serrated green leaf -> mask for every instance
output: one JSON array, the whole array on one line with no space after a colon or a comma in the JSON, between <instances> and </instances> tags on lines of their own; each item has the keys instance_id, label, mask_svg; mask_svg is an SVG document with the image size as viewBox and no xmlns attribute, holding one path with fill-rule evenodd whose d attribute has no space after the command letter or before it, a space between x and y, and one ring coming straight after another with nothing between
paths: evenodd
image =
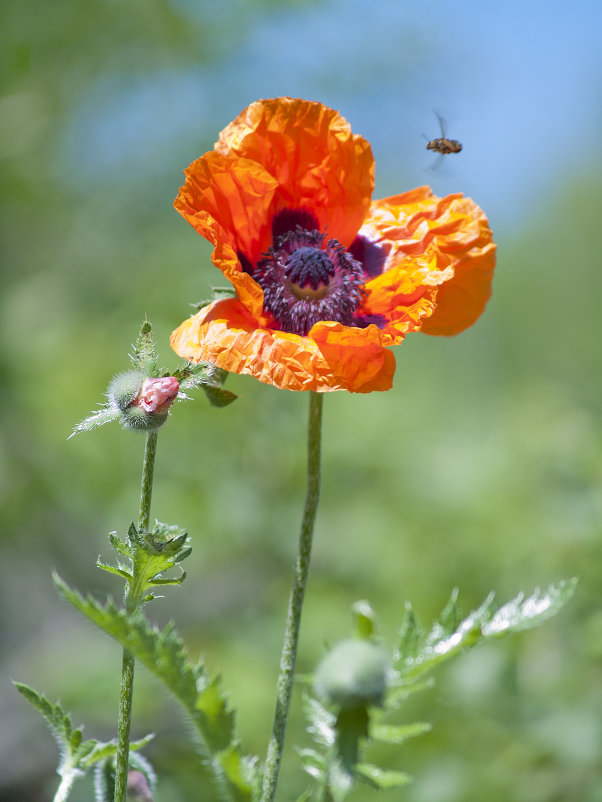
<instances>
[{"instance_id":1,"label":"serrated green leaf","mask_svg":"<svg viewBox=\"0 0 602 802\"><path fill-rule=\"evenodd\" d=\"M342 802L348 795L354 786L356 777L353 771L340 760L337 758L331 758L329 764L328 769L327 786L334 802Z\"/></svg>"},{"instance_id":2,"label":"serrated green leaf","mask_svg":"<svg viewBox=\"0 0 602 802\"><path fill-rule=\"evenodd\" d=\"M120 576L128 581L132 581L132 574L125 570L109 564L104 563L99 557L96 562L96 566L100 569L112 574Z\"/></svg>"},{"instance_id":3,"label":"serrated green leaf","mask_svg":"<svg viewBox=\"0 0 602 802\"><path fill-rule=\"evenodd\" d=\"M453 632L447 632L442 622L436 622L430 632L418 642L417 649L409 659L402 654L395 666L403 680L413 679L429 671L437 665L489 638L498 637L535 626L557 613L572 596L576 585L576 580L561 581L557 586L550 586L544 595L537 589L532 595L525 599L524 594L520 594L514 599L495 611L493 607L494 593L490 594L479 608L472 612L458 624ZM449 611L445 616L448 623L451 617Z\"/></svg>"},{"instance_id":4,"label":"serrated green leaf","mask_svg":"<svg viewBox=\"0 0 602 802\"><path fill-rule=\"evenodd\" d=\"M155 519L152 532L156 537L165 541L173 541L178 538L186 539L187 531L175 524L168 524Z\"/></svg>"},{"instance_id":5,"label":"serrated green leaf","mask_svg":"<svg viewBox=\"0 0 602 802\"><path fill-rule=\"evenodd\" d=\"M240 749L237 743L231 743L227 748L220 753L219 758L225 776L233 788L237 788L239 796L238 799L244 800L249 798L249 791L253 799L253 794L252 790L259 777L257 758L241 758L240 753Z\"/></svg>"},{"instance_id":6,"label":"serrated green leaf","mask_svg":"<svg viewBox=\"0 0 602 802\"><path fill-rule=\"evenodd\" d=\"M234 721L235 717L229 703L222 690L220 678L216 675L197 696L196 709L204 715L205 725L210 732L210 741L218 751L228 748L234 736Z\"/></svg>"},{"instance_id":7,"label":"serrated green leaf","mask_svg":"<svg viewBox=\"0 0 602 802\"><path fill-rule=\"evenodd\" d=\"M55 574L54 580L61 595L72 605L129 651L172 692L191 720L197 736L200 754L211 772L219 799L229 802L249 802L252 798L252 782L243 780L251 773L248 762L243 759L238 745L239 741L234 729L234 714L218 679L210 680L201 662L193 664L189 659L179 636L169 624L162 631L149 624L140 612L129 616L111 601L103 606L90 597L84 598L69 587Z\"/></svg>"},{"instance_id":8,"label":"serrated green leaf","mask_svg":"<svg viewBox=\"0 0 602 802\"><path fill-rule=\"evenodd\" d=\"M231 286L216 286L211 288L212 292L212 297L192 304L190 305L198 311L208 306L215 301L228 299L236 297L236 290Z\"/></svg>"},{"instance_id":9,"label":"serrated green leaf","mask_svg":"<svg viewBox=\"0 0 602 802\"><path fill-rule=\"evenodd\" d=\"M412 724L402 725L372 725L370 728L370 736L372 740L387 743L400 745L409 739L419 736L431 730L431 724L424 722L417 722Z\"/></svg>"},{"instance_id":10,"label":"serrated green leaf","mask_svg":"<svg viewBox=\"0 0 602 802\"><path fill-rule=\"evenodd\" d=\"M556 614L574 594L578 580L574 579L559 582L557 586L551 585L543 595L538 588L526 600L522 593L499 609L489 621L485 623L482 629L483 637L499 637L511 632L516 632L534 627Z\"/></svg>"},{"instance_id":11,"label":"serrated green leaf","mask_svg":"<svg viewBox=\"0 0 602 802\"><path fill-rule=\"evenodd\" d=\"M136 548L140 548L141 544L139 536L138 531L134 522L131 522L128 528L127 536L130 542L131 547Z\"/></svg>"},{"instance_id":12,"label":"serrated green leaf","mask_svg":"<svg viewBox=\"0 0 602 802\"><path fill-rule=\"evenodd\" d=\"M109 539L113 547L117 552L123 556L130 558L132 557L132 551L130 545L122 540L121 539L116 532L110 532L109 535Z\"/></svg>"},{"instance_id":13,"label":"serrated green leaf","mask_svg":"<svg viewBox=\"0 0 602 802\"><path fill-rule=\"evenodd\" d=\"M422 647L412 658L404 660L399 669L402 676L412 678L419 676L444 661L473 646L482 639L481 628L491 614L491 606L493 602L493 594L490 594L480 607L469 614L452 633L445 633L437 621L424 640Z\"/></svg>"},{"instance_id":14,"label":"serrated green leaf","mask_svg":"<svg viewBox=\"0 0 602 802\"><path fill-rule=\"evenodd\" d=\"M15 687L44 717L59 746L60 760L57 772L61 778L61 783L55 798L66 799L70 789L75 780L84 775L87 769L110 756L114 755L116 751L116 742L103 743L93 739L84 741L81 727L73 729L70 716L63 710L58 702L53 704L45 697L26 685L15 682ZM144 745L149 741L148 737L132 745L132 749Z\"/></svg>"},{"instance_id":15,"label":"serrated green leaf","mask_svg":"<svg viewBox=\"0 0 602 802\"><path fill-rule=\"evenodd\" d=\"M179 554L174 557L174 561L176 564L182 561L188 557L191 553L193 548L189 547L184 549L179 553Z\"/></svg>"},{"instance_id":16,"label":"serrated green leaf","mask_svg":"<svg viewBox=\"0 0 602 802\"><path fill-rule=\"evenodd\" d=\"M225 407L227 406L237 399L238 396L234 393L216 384L207 382L202 384L202 388L206 395L211 405L217 407Z\"/></svg>"},{"instance_id":17,"label":"serrated green leaf","mask_svg":"<svg viewBox=\"0 0 602 802\"><path fill-rule=\"evenodd\" d=\"M439 618L439 622L444 633L449 634L455 631L459 624L461 619L461 617L457 602L458 594L458 589L454 587L450 599L444 608Z\"/></svg>"},{"instance_id":18,"label":"serrated green leaf","mask_svg":"<svg viewBox=\"0 0 602 802\"><path fill-rule=\"evenodd\" d=\"M410 682L403 678L400 685L392 684L386 698L386 705L387 709L395 709L403 701L404 701L414 694L430 689L434 686L434 678L430 677L424 679Z\"/></svg>"},{"instance_id":19,"label":"serrated green leaf","mask_svg":"<svg viewBox=\"0 0 602 802\"><path fill-rule=\"evenodd\" d=\"M307 697L304 701L305 712L309 722L307 729L317 743L327 749L331 747L335 740L336 736L335 728L336 720L336 716L328 710L319 702L315 698Z\"/></svg>"},{"instance_id":20,"label":"serrated green leaf","mask_svg":"<svg viewBox=\"0 0 602 802\"><path fill-rule=\"evenodd\" d=\"M182 584L186 578L187 574L183 571L180 577L172 579L153 579L149 581L149 585L156 586L168 585L175 586Z\"/></svg>"},{"instance_id":21,"label":"serrated green leaf","mask_svg":"<svg viewBox=\"0 0 602 802\"><path fill-rule=\"evenodd\" d=\"M128 557L131 565L110 565L98 558L97 565L101 569L125 579L130 585L130 593L134 594L136 604L143 603L154 598L152 587L182 584L187 574L182 570L179 576L172 577L164 575L190 554L191 550L187 544L188 534L179 527L156 522L156 528L151 532L138 532L134 523L130 524L127 535L129 543L121 540L116 533L111 533L109 537L114 548L121 554Z\"/></svg>"},{"instance_id":22,"label":"serrated green leaf","mask_svg":"<svg viewBox=\"0 0 602 802\"><path fill-rule=\"evenodd\" d=\"M67 439L69 439L82 432L91 431L111 422L119 420L120 416L119 411L108 405L104 405L79 423L75 425L72 432Z\"/></svg>"},{"instance_id":23,"label":"serrated green leaf","mask_svg":"<svg viewBox=\"0 0 602 802\"><path fill-rule=\"evenodd\" d=\"M374 765L368 764L356 764L354 767L355 772L365 780L375 787L381 789L385 789L401 787L412 782L412 777L406 773L391 771L384 771Z\"/></svg>"},{"instance_id":24,"label":"serrated green leaf","mask_svg":"<svg viewBox=\"0 0 602 802\"><path fill-rule=\"evenodd\" d=\"M327 765L325 756L313 749L306 748L297 750L300 757L308 773L316 775L313 772L321 772L325 770Z\"/></svg>"},{"instance_id":25,"label":"serrated green leaf","mask_svg":"<svg viewBox=\"0 0 602 802\"><path fill-rule=\"evenodd\" d=\"M402 665L414 659L418 651L420 642L423 636L422 628L411 604L406 601L405 610L405 616L399 636L399 643L398 652L395 657L394 662L397 666L400 662Z\"/></svg>"},{"instance_id":26,"label":"serrated green leaf","mask_svg":"<svg viewBox=\"0 0 602 802\"><path fill-rule=\"evenodd\" d=\"M90 766L102 760L113 757L116 753L117 749L116 741L113 740L107 743L96 743L89 752L85 765ZM151 733L143 738L135 741L131 741L129 747L130 752L135 752L140 750L145 747L148 743L154 739L155 735Z\"/></svg>"}]
</instances>

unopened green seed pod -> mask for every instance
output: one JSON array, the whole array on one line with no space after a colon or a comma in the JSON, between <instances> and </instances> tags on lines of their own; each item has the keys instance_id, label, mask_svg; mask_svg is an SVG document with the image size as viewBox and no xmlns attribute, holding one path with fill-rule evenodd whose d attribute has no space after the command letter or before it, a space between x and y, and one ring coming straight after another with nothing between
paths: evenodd
<instances>
[{"instance_id":1,"label":"unopened green seed pod","mask_svg":"<svg viewBox=\"0 0 602 802\"><path fill-rule=\"evenodd\" d=\"M381 705L386 688L389 663L387 655L383 649L370 641L363 639L351 639L340 642L324 657L317 669L314 680L314 689L318 697L324 701L337 706L342 710L349 710L361 707Z\"/></svg>"},{"instance_id":2,"label":"unopened green seed pod","mask_svg":"<svg viewBox=\"0 0 602 802\"><path fill-rule=\"evenodd\" d=\"M132 370L116 375L111 382L107 393L111 406L119 411L121 424L125 428L147 431L160 427L167 419L169 408L176 397L179 389L179 382L173 377L150 378L140 371Z\"/></svg>"}]
</instances>

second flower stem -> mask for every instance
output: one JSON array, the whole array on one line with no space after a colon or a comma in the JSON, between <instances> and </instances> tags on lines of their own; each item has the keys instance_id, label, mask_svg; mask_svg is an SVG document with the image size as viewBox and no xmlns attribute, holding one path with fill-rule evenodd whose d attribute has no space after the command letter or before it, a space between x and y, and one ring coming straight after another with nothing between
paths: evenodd
<instances>
[{"instance_id":1,"label":"second flower stem","mask_svg":"<svg viewBox=\"0 0 602 802\"><path fill-rule=\"evenodd\" d=\"M277 688L277 700L271 737L268 748L264 772L261 802L273 802L275 796L283 750L293 684L303 602L309 572L314 524L320 493L320 463L321 447L322 395L311 391L308 430L307 491L296 560L290 596Z\"/></svg>"},{"instance_id":2,"label":"second flower stem","mask_svg":"<svg viewBox=\"0 0 602 802\"><path fill-rule=\"evenodd\" d=\"M130 736L134 673L134 656L125 648L123 652L118 721L117 748L115 767L115 785L114 802L126 802ZM148 531L150 519L150 512L157 441L157 430L147 431L143 465L138 524L138 531ZM139 604L140 600L133 591L137 584L133 581L127 591L125 602L126 613L130 615L135 612Z\"/></svg>"}]
</instances>

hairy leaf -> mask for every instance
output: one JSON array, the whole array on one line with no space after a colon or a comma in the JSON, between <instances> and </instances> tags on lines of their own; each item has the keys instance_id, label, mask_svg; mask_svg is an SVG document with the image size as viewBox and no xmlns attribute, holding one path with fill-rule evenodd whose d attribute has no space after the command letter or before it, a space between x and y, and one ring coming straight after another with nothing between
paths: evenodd
<instances>
[{"instance_id":1,"label":"hairy leaf","mask_svg":"<svg viewBox=\"0 0 602 802\"><path fill-rule=\"evenodd\" d=\"M456 624L458 618L455 591L441 618L426 635L417 632L414 614L408 606L400 638L400 645L394 664L403 682L414 679L429 671L437 665L489 638L499 637L536 626L557 613L573 595L577 580L560 581L557 586L551 585L544 594L538 588L527 599L522 593L496 611L493 607L494 595L490 594L482 605Z\"/></svg>"},{"instance_id":2,"label":"hairy leaf","mask_svg":"<svg viewBox=\"0 0 602 802\"><path fill-rule=\"evenodd\" d=\"M59 703L52 704L46 697L24 684L15 682L15 687L43 716L55 738L59 748L60 760L57 772L62 779L61 785L62 789L69 789L76 779L83 776L88 768L111 758L116 754L116 741L104 743L95 739L83 740L82 727L73 728L70 715L65 712ZM130 744L130 750L134 751L145 746L154 736L151 734L140 740ZM66 798L67 791L65 790L62 798Z\"/></svg>"},{"instance_id":3,"label":"hairy leaf","mask_svg":"<svg viewBox=\"0 0 602 802\"><path fill-rule=\"evenodd\" d=\"M218 678L210 678L201 662L193 663L188 658L182 641L171 624L160 630L150 625L141 612L129 616L111 601L103 606L90 597L84 598L55 575L54 580L60 592L67 601L134 655L153 674L160 679L176 698L190 718L198 739L199 751L213 778L218 798L229 802L250 802L253 798L253 784L257 766L251 761L243 758L234 724L234 715Z\"/></svg>"},{"instance_id":4,"label":"hairy leaf","mask_svg":"<svg viewBox=\"0 0 602 802\"><path fill-rule=\"evenodd\" d=\"M73 430L68 439L72 438L77 434L82 432L91 431L98 428L104 424L119 420L119 411L115 409L110 405L106 404L79 423L75 425Z\"/></svg>"},{"instance_id":5,"label":"hairy leaf","mask_svg":"<svg viewBox=\"0 0 602 802\"><path fill-rule=\"evenodd\" d=\"M396 788L406 785L411 782L411 776L402 772L388 771L384 771L374 765L368 764L356 764L354 768L356 773L375 787L381 789Z\"/></svg>"}]
</instances>

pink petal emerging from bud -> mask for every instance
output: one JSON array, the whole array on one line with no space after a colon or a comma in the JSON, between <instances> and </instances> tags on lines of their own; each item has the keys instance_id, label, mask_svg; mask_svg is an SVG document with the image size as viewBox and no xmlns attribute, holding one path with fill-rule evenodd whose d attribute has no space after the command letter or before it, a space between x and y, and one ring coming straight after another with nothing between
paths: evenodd
<instances>
[{"instance_id":1,"label":"pink petal emerging from bud","mask_svg":"<svg viewBox=\"0 0 602 802\"><path fill-rule=\"evenodd\" d=\"M170 406L176 397L179 390L179 382L173 377L165 377L161 378L146 378L137 397L133 403L147 413L153 413L166 414Z\"/></svg>"}]
</instances>

